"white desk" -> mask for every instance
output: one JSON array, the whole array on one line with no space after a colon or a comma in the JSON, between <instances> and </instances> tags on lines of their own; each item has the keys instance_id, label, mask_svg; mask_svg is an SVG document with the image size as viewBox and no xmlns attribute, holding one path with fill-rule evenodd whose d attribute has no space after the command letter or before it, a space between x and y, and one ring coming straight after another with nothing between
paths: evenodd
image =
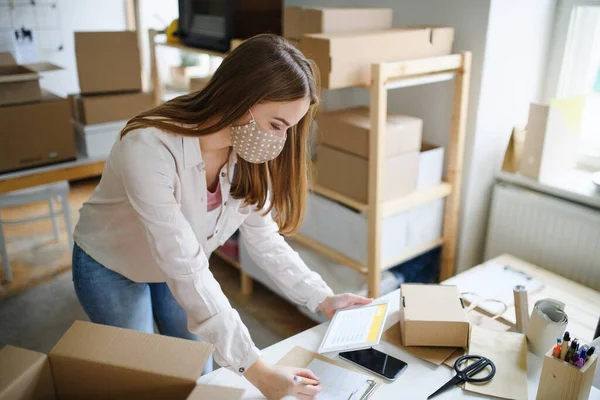
<instances>
[{"instance_id":1,"label":"white desk","mask_svg":"<svg viewBox=\"0 0 600 400\"><path fill-rule=\"evenodd\" d=\"M391 399L395 400L404 399L416 400L424 399L448 381L453 375L453 370L443 365L436 367L432 364L425 362L394 346L382 341L378 348L386 353L408 362L408 369L393 383L385 383L371 396L372 400ZM263 355L266 361L274 364L296 345L316 352L327 328L327 323L324 323L273 345L263 350ZM243 388L247 390L243 399L261 398L259 392L245 379L224 368L221 368L200 378L199 383ZM528 393L529 399L535 399L542 366L542 359L528 353L528 380L529 384ZM399 289L383 297L390 299L390 312L386 324L386 329L398 321L399 317ZM435 398L441 400L475 398L482 398L491 399L489 397L467 392L459 388L454 388ZM600 390L593 387L590 400L600 400ZM338 358L336 353L327 355L332 358Z\"/></svg>"}]
</instances>

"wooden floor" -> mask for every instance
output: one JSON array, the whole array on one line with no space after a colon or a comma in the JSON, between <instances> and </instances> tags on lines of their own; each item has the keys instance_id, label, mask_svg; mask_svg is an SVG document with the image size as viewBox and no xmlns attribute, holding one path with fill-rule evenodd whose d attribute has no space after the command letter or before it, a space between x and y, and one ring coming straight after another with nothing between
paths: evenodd
<instances>
[{"instance_id":1,"label":"wooden floor","mask_svg":"<svg viewBox=\"0 0 600 400\"><path fill-rule=\"evenodd\" d=\"M6 227L5 231L13 273L13 280L10 284L3 281L0 285L0 298L16 294L52 279L71 268L71 259L70 252L66 244L66 233L62 235L61 243L56 243L52 237L52 227L50 221L38 222ZM282 338L288 337L314 326L314 322L303 315L292 305L255 281L253 294L247 298L240 293L240 272L216 257L210 259L210 268L226 295L235 307L241 308L259 320L268 329ZM97 179L72 183L69 201L73 224L77 222L81 205L89 198L97 183ZM2 210L2 217L7 220L29 217L47 212L47 204L40 203L26 206ZM60 230L64 233L64 226L61 221Z\"/></svg>"}]
</instances>

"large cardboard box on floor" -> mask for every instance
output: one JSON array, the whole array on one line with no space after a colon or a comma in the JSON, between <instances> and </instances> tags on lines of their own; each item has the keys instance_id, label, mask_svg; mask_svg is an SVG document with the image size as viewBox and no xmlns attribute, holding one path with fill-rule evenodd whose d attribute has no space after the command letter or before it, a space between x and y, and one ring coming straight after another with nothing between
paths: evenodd
<instances>
[{"instance_id":1,"label":"large cardboard box on floor","mask_svg":"<svg viewBox=\"0 0 600 400\"><path fill-rule=\"evenodd\" d=\"M113 32L75 32L75 48L80 90L81 94L134 91L142 91L141 67L140 52L138 46L137 35L136 31L117 31Z\"/></svg>"},{"instance_id":2,"label":"large cardboard box on floor","mask_svg":"<svg viewBox=\"0 0 600 400\"><path fill-rule=\"evenodd\" d=\"M71 116L70 101L47 92L42 92L42 100L37 102L6 106L0 106L0 161L0 172L4 172L74 159L76 155L74 134Z\"/></svg>"},{"instance_id":3,"label":"large cardboard box on floor","mask_svg":"<svg viewBox=\"0 0 600 400\"><path fill-rule=\"evenodd\" d=\"M0 400L79 399L184 399L192 400L209 399L237 400L242 398L243 390L238 389L195 384L212 350L212 345L191 341L84 322L77 320L48 354L7 346L0 350Z\"/></svg>"},{"instance_id":4,"label":"large cardboard box on floor","mask_svg":"<svg viewBox=\"0 0 600 400\"><path fill-rule=\"evenodd\" d=\"M44 62L24 65L17 65L10 52L2 52L0 55L0 105L4 105L15 104L38 101L42 98L42 92L40 88L39 81L40 77L39 73L49 71L62 69L54 64Z\"/></svg>"},{"instance_id":5,"label":"large cardboard box on floor","mask_svg":"<svg viewBox=\"0 0 600 400\"><path fill-rule=\"evenodd\" d=\"M400 328L404 346L430 346L453 347L467 347L469 342L470 326L468 319L460 298L460 294L456 286L421 284L402 284L400 288Z\"/></svg>"},{"instance_id":6,"label":"large cardboard box on floor","mask_svg":"<svg viewBox=\"0 0 600 400\"><path fill-rule=\"evenodd\" d=\"M306 34L345 32L357 32L387 29L392 27L393 10L390 8L328 8L306 7L285 7L283 15L283 36L288 39L300 40Z\"/></svg>"},{"instance_id":7,"label":"large cardboard box on floor","mask_svg":"<svg viewBox=\"0 0 600 400\"><path fill-rule=\"evenodd\" d=\"M416 27L414 28L399 28L377 31L358 33L354 32L305 35L301 40L300 46L303 53L315 61L320 70L322 87L331 89L370 84L371 63L390 62L446 55L451 53L454 39L454 29L449 27Z\"/></svg>"},{"instance_id":8,"label":"large cardboard box on floor","mask_svg":"<svg viewBox=\"0 0 600 400\"><path fill-rule=\"evenodd\" d=\"M368 197L368 166L370 127L369 109L364 106L336 111L321 113L318 118L319 147L317 161L317 180L318 184L365 203ZM422 120L410 116L388 114L386 126L386 158L384 170L384 200L388 200L408 194L416 189L422 131Z\"/></svg>"},{"instance_id":9,"label":"large cardboard box on floor","mask_svg":"<svg viewBox=\"0 0 600 400\"><path fill-rule=\"evenodd\" d=\"M125 93L113 94L91 95L74 95L73 98L76 104L76 119L85 125L91 125L117 121L128 120L134 117L141 112L149 109L154 106L152 93L138 92L140 93Z\"/></svg>"}]
</instances>

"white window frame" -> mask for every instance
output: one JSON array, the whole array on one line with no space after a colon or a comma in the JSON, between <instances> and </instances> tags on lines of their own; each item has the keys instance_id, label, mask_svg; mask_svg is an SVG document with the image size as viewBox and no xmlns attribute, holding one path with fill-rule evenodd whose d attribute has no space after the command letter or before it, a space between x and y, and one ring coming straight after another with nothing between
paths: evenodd
<instances>
[{"instance_id":1,"label":"white window frame","mask_svg":"<svg viewBox=\"0 0 600 400\"><path fill-rule=\"evenodd\" d=\"M600 7L600 0L558 0L554 26L554 30L551 43L544 95L544 99L548 102L558 94L566 83L567 77L561 76L561 72L568 61L565 56L571 39L569 33L573 24L572 17L572 10L578 6L596 6ZM583 155L579 157L579 163L581 167L587 169L600 170L600 158Z\"/></svg>"}]
</instances>

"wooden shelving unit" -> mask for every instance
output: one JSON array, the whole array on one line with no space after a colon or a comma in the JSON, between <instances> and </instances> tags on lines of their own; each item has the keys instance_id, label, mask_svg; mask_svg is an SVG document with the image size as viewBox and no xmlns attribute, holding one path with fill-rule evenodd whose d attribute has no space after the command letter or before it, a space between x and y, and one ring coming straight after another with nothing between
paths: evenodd
<instances>
[{"instance_id":1,"label":"wooden shelving unit","mask_svg":"<svg viewBox=\"0 0 600 400\"><path fill-rule=\"evenodd\" d=\"M367 266L362 264L314 240L298 234L293 239L355 270L367 275L369 297L378 297L380 293L381 272L437 247L442 246L442 252L440 280L444 280L454 275L462 177L462 173L471 60L470 51L464 53L409 61L376 63L371 65L371 82L369 86L371 103L370 111L371 131L369 147L369 191L367 204L360 202L329 189L316 185L312 188L314 192L367 214L368 224L368 249ZM383 201L382 186L384 169L386 136L387 98L388 90L445 81L454 79L454 91L452 121L450 135L449 146L446 152L447 176L446 181L434 187L416 191L409 195L392 200ZM438 239L408 251L400 257L382 261L380 251L382 224L384 218L439 198L446 198L444 214L442 237Z\"/></svg>"}]
</instances>

